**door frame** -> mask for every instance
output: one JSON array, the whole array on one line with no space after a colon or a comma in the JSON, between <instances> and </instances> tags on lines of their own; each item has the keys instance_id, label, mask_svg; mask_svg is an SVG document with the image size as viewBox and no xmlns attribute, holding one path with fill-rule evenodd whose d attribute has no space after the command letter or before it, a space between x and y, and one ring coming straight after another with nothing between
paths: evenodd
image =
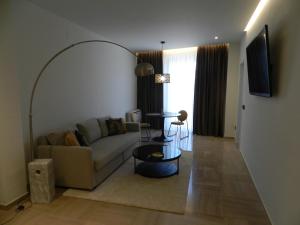
<instances>
[{"instance_id":1,"label":"door frame","mask_svg":"<svg viewBox=\"0 0 300 225\"><path fill-rule=\"evenodd\" d=\"M242 124L243 110L244 100L244 85L245 73L244 68L245 70L245 64L243 60L240 64L239 69L239 81L238 94L239 92L238 102L237 115L238 115L237 119L236 136L235 141L236 139L236 144L239 149L240 145L241 136Z\"/></svg>"}]
</instances>

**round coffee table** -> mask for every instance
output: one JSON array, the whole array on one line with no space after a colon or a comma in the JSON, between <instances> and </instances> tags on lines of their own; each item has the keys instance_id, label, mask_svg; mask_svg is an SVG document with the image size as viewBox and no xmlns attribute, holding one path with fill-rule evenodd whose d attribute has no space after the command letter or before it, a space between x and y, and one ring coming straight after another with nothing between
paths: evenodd
<instances>
[{"instance_id":1,"label":"round coffee table","mask_svg":"<svg viewBox=\"0 0 300 225\"><path fill-rule=\"evenodd\" d=\"M138 147L133 151L134 163L134 172L146 177L158 178L162 178L171 176L179 173L179 159L181 156L181 151L168 145L154 144L147 145L143 145ZM137 159L143 161L137 164L136 161ZM176 161L176 163L173 162Z\"/></svg>"}]
</instances>

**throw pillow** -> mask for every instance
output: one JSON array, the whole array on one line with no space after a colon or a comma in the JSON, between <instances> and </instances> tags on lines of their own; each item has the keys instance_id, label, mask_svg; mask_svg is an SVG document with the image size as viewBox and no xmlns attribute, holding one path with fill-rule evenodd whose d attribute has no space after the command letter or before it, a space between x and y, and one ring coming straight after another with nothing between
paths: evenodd
<instances>
[{"instance_id":1,"label":"throw pillow","mask_svg":"<svg viewBox=\"0 0 300 225\"><path fill-rule=\"evenodd\" d=\"M111 118L107 116L107 117L98 118L98 120L97 118L101 131L102 137L104 137L108 136L108 130L106 122L106 120L110 119Z\"/></svg>"},{"instance_id":2,"label":"throw pillow","mask_svg":"<svg viewBox=\"0 0 300 225\"><path fill-rule=\"evenodd\" d=\"M68 146L80 146L80 145L74 133L70 131L68 131L67 133L66 131L65 138L65 145Z\"/></svg>"},{"instance_id":3,"label":"throw pillow","mask_svg":"<svg viewBox=\"0 0 300 225\"><path fill-rule=\"evenodd\" d=\"M54 133L51 133L47 135L47 139L50 145L64 145L65 143L64 136L65 136L64 132L58 132Z\"/></svg>"},{"instance_id":4,"label":"throw pillow","mask_svg":"<svg viewBox=\"0 0 300 225\"><path fill-rule=\"evenodd\" d=\"M135 112L133 112L131 116L132 116L132 122L140 122L139 119L139 115Z\"/></svg>"},{"instance_id":5,"label":"throw pillow","mask_svg":"<svg viewBox=\"0 0 300 225\"><path fill-rule=\"evenodd\" d=\"M121 118L116 118L118 119L112 119L106 120L107 128L108 126L108 131L109 135L112 135L123 134L127 132L125 125L122 120Z\"/></svg>"},{"instance_id":6,"label":"throw pillow","mask_svg":"<svg viewBox=\"0 0 300 225\"><path fill-rule=\"evenodd\" d=\"M81 147L82 146L88 146L89 145L87 140L86 139L79 131L75 130L75 135Z\"/></svg>"},{"instance_id":7,"label":"throw pillow","mask_svg":"<svg viewBox=\"0 0 300 225\"><path fill-rule=\"evenodd\" d=\"M82 135L85 136L85 137L90 144L94 142L98 139L101 138L101 130L98 123L97 119L90 119L88 120L83 122L76 125L77 127L77 128Z\"/></svg>"},{"instance_id":8,"label":"throw pillow","mask_svg":"<svg viewBox=\"0 0 300 225\"><path fill-rule=\"evenodd\" d=\"M49 145L49 144L48 140L46 136L40 136L37 140L37 144L38 146L43 145Z\"/></svg>"}]
</instances>

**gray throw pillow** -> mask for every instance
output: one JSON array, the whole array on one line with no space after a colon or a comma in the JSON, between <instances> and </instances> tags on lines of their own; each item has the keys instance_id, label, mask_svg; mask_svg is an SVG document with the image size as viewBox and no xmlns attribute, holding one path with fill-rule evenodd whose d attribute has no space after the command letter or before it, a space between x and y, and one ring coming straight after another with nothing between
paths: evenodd
<instances>
[{"instance_id":1,"label":"gray throw pillow","mask_svg":"<svg viewBox=\"0 0 300 225\"><path fill-rule=\"evenodd\" d=\"M140 119L138 113L134 112L131 114L132 118L132 122L140 122Z\"/></svg>"},{"instance_id":2,"label":"gray throw pillow","mask_svg":"<svg viewBox=\"0 0 300 225\"><path fill-rule=\"evenodd\" d=\"M91 144L97 140L97 139L101 138L101 130L98 123L97 119L93 118L81 123L76 124L78 131L86 138L89 143L90 144Z\"/></svg>"},{"instance_id":3,"label":"gray throw pillow","mask_svg":"<svg viewBox=\"0 0 300 225\"><path fill-rule=\"evenodd\" d=\"M104 137L108 136L109 132L108 133L108 128L106 123L106 119L107 120L111 118L107 116L107 117L98 118L97 121L98 119L98 123L101 130L102 137Z\"/></svg>"}]
</instances>

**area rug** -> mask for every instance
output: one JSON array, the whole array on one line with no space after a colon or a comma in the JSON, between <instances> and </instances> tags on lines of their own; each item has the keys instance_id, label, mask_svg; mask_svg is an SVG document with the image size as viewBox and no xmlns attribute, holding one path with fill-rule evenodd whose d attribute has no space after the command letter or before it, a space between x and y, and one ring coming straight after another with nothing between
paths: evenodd
<instances>
[{"instance_id":1,"label":"area rug","mask_svg":"<svg viewBox=\"0 0 300 225\"><path fill-rule=\"evenodd\" d=\"M182 155L180 159L180 170L179 175L175 175L171 177L159 179L144 177L133 172L133 158L131 158L126 162L106 180L92 191L86 191L73 189L69 189L63 193L64 196L68 196L93 200L112 203L124 205L169 212L181 214L184 214L186 206L186 202L188 190L190 175L192 160L192 152L188 152L182 151Z\"/></svg>"}]
</instances>

